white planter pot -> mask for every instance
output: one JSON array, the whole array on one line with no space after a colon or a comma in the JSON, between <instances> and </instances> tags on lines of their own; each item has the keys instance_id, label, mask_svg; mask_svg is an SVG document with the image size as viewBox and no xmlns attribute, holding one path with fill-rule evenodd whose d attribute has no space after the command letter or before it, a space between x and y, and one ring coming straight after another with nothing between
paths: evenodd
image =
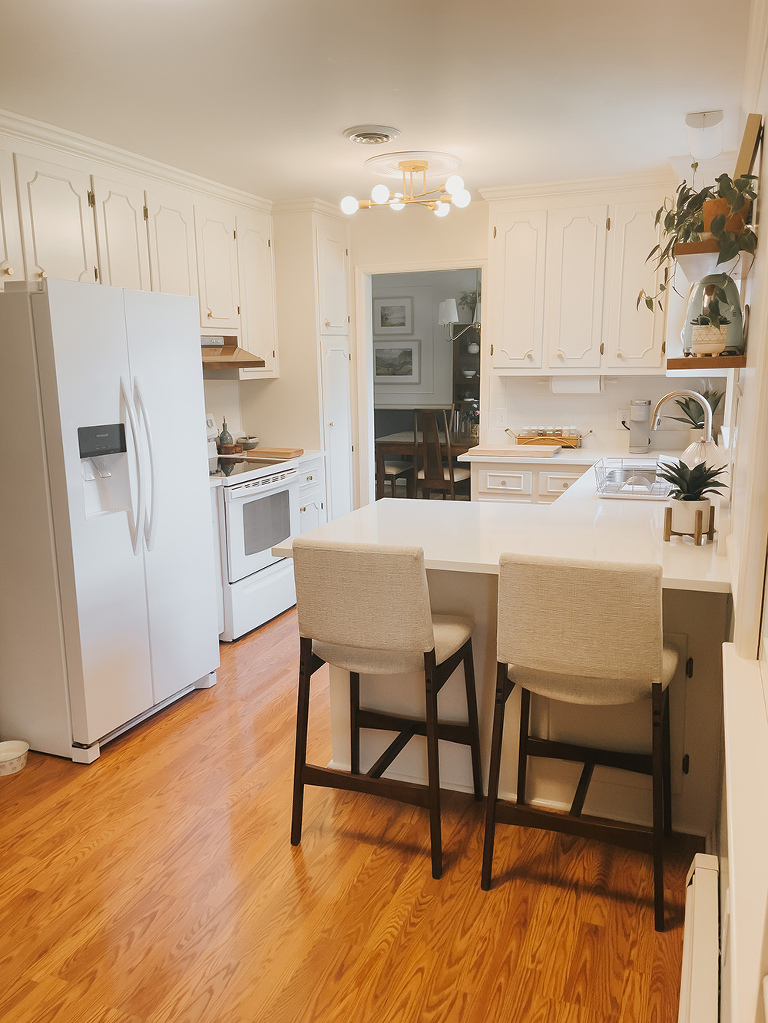
<instances>
[{"instance_id":1,"label":"white planter pot","mask_svg":"<svg viewBox=\"0 0 768 1023\"><path fill-rule=\"evenodd\" d=\"M695 528L696 510L702 510L702 533L706 533L709 527L710 507L710 501L707 497L697 501L690 501L675 499L670 500L670 506L672 510L672 518L671 527L674 532L694 534Z\"/></svg>"},{"instance_id":2,"label":"white planter pot","mask_svg":"<svg viewBox=\"0 0 768 1023\"><path fill-rule=\"evenodd\" d=\"M716 327L711 325L705 325L693 324L691 334L691 349L695 354L704 355L716 355L722 352L727 346L727 326Z\"/></svg>"}]
</instances>

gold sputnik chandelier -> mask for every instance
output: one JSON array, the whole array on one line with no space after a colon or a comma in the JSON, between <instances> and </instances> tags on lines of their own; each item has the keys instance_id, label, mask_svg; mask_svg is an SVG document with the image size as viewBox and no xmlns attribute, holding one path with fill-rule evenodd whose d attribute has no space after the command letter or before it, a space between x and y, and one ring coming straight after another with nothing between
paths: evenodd
<instances>
[{"instance_id":1,"label":"gold sputnik chandelier","mask_svg":"<svg viewBox=\"0 0 768 1023\"><path fill-rule=\"evenodd\" d=\"M410 205L424 206L439 217L448 216L452 206L464 208L471 202L471 196L460 176L454 172L461 162L450 154L423 152L402 152L373 157L365 162L367 167L380 176L399 179L400 185L399 190L394 190L384 183L376 184L372 189L370 199L359 200L352 196L346 196L341 202L341 211L350 215L361 209L384 207L399 211ZM428 177L444 177L444 182L438 185L428 184Z\"/></svg>"}]
</instances>

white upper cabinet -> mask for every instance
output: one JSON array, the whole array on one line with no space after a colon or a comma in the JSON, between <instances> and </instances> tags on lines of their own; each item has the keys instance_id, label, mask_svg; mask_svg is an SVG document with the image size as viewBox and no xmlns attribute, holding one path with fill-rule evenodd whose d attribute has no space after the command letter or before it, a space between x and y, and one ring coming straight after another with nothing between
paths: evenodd
<instances>
[{"instance_id":1,"label":"white upper cabinet","mask_svg":"<svg viewBox=\"0 0 768 1023\"><path fill-rule=\"evenodd\" d=\"M608 285L608 327L606 335L604 363L607 367L618 369L633 367L658 368L662 365L664 320L663 314L649 311L644 304L637 308L638 293L642 289L653 295L656 290L656 275L653 261L646 263L646 258L658 240L659 233L655 223L655 211L661 203L657 202L630 202L617 204L613 207L609 240L611 251Z\"/></svg>"},{"instance_id":2,"label":"white upper cabinet","mask_svg":"<svg viewBox=\"0 0 768 1023\"><path fill-rule=\"evenodd\" d=\"M12 153L0 150L0 287L6 280L23 279L23 266L21 240Z\"/></svg>"},{"instance_id":3,"label":"white upper cabinet","mask_svg":"<svg viewBox=\"0 0 768 1023\"><path fill-rule=\"evenodd\" d=\"M160 193L153 191L146 191L146 200L150 249L151 290L174 294L197 296L196 256L193 205L187 194L179 190Z\"/></svg>"},{"instance_id":4,"label":"white upper cabinet","mask_svg":"<svg viewBox=\"0 0 768 1023\"><path fill-rule=\"evenodd\" d=\"M552 368L599 368L601 361L602 325L608 206L591 206L551 211L549 255L547 263L547 280L550 295L548 305L548 365Z\"/></svg>"},{"instance_id":5,"label":"white upper cabinet","mask_svg":"<svg viewBox=\"0 0 768 1023\"><path fill-rule=\"evenodd\" d=\"M93 176L93 181L99 262L102 283L137 290L151 290L148 231L145 216L145 200L143 188L125 184L106 178Z\"/></svg>"},{"instance_id":6,"label":"white upper cabinet","mask_svg":"<svg viewBox=\"0 0 768 1023\"><path fill-rule=\"evenodd\" d=\"M318 298L318 327L321 335L347 335L349 331L348 292L348 225L324 218L316 227L317 274Z\"/></svg>"},{"instance_id":7,"label":"white upper cabinet","mask_svg":"<svg viewBox=\"0 0 768 1023\"><path fill-rule=\"evenodd\" d=\"M235 214L231 208L195 204L195 229L201 322L201 327L215 329L228 328L239 330L240 325L237 256L235 226Z\"/></svg>"},{"instance_id":8,"label":"white upper cabinet","mask_svg":"<svg viewBox=\"0 0 768 1023\"><path fill-rule=\"evenodd\" d=\"M25 277L29 280L44 277L93 282L98 280L97 251L93 213L88 202L91 198L90 177L87 173L43 161L17 153L15 158L24 252Z\"/></svg>"},{"instance_id":9,"label":"white upper cabinet","mask_svg":"<svg viewBox=\"0 0 768 1023\"><path fill-rule=\"evenodd\" d=\"M240 379L272 378L277 376L277 345L274 266L272 239L272 219L267 213L237 212L236 223L240 303L241 346L247 350L262 357L266 365L262 368L241 368Z\"/></svg>"},{"instance_id":10,"label":"white upper cabinet","mask_svg":"<svg viewBox=\"0 0 768 1023\"><path fill-rule=\"evenodd\" d=\"M539 211L500 214L496 219L496 232L491 241L494 250L491 306L494 312L494 349L492 358L494 367L541 368L543 347L547 212Z\"/></svg>"},{"instance_id":11,"label":"white upper cabinet","mask_svg":"<svg viewBox=\"0 0 768 1023\"><path fill-rule=\"evenodd\" d=\"M507 197L495 197L491 205L491 236L489 242L489 295L484 310L491 348L491 368L501 373L593 374L622 372L642 374L663 372L664 338L664 312L636 306L641 287L652 294L656 291L655 274L645 259L659 238L654 215L672 184L640 178L558 183L538 189L510 189Z\"/></svg>"}]
</instances>

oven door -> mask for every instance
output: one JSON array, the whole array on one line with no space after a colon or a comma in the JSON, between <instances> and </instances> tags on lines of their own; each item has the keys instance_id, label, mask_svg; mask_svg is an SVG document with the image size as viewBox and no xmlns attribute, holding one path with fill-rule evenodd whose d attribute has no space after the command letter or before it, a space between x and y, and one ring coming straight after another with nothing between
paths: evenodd
<instances>
[{"instance_id":1,"label":"oven door","mask_svg":"<svg viewBox=\"0 0 768 1023\"><path fill-rule=\"evenodd\" d=\"M294 470L292 474L281 473L278 481L260 480L223 488L228 579L232 584L282 560L271 555L271 548L299 531L298 471Z\"/></svg>"}]
</instances>

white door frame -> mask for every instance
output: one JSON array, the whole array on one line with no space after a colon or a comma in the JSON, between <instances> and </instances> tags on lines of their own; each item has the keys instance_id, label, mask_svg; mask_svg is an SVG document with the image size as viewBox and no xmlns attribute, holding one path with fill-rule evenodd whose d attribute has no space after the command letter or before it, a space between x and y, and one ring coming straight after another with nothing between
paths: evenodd
<instances>
[{"instance_id":1,"label":"white door frame","mask_svg":"<svg viewBox=\"0 0 768 1023\"><path fill-rule=\"evenodd\" d=\"M372 307L372 276L382 274L411 273L468 269L480 269L482 291L486 291L488 259L477 259L354 265L356 375L355 430L358 473L358 507L375 501L375 471L373 385L373 338L370 311ZM488 407L488 373L483 371L483 365L489 365L481 330L481 407Z\"/></svg>"}]
</instances>

